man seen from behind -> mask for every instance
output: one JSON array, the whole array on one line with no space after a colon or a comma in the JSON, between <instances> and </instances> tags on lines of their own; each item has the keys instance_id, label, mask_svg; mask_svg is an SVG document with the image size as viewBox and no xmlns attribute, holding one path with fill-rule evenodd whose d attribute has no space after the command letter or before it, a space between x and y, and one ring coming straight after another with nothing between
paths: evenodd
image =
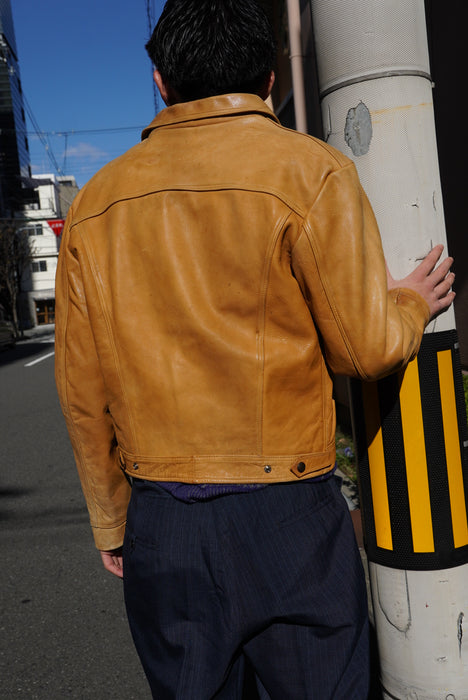
<instances>
[{"instance_id":1,"label":"man seen from behind","mask_svg":"<svg viewBox=\"0 0 468 700\"><path fill-rule=\"evenodd\" d=\"M367 606L364 576L349 514L335 475L335 419L332 376L341 374L373 380L403 368L416 354L427 322L453 302L451 258L438 263L442 246L437 246L410 276L399 282L387 277L379 231L351 160L318 139L283 128L264 101L273 87L275 48L272 31L263 10L252 0L168 0L147 48L156 68L155 80L166 106L144 131L141 143L102 169L79 194L70 211L63 236L57 275L56 374L58 389L90 515L95 541L106 569L123 578L127 611L134 640L155 699L188 700L241 698L245 662L253 669L261 697L273 700L364 700L368 694L369 675Z\"/></svg>"}]
</instances>

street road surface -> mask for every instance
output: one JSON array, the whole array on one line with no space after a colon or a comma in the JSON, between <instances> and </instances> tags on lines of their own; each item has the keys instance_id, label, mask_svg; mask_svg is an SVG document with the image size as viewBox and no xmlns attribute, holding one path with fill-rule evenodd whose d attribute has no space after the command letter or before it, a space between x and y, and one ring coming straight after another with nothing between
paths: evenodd
<instances>
[{"instance_id":1,"label":"street road surface","mask_svg":"<svg viewBox=\"0 0 468 700\"><path fill-rule=\"evenodd\" d=\"M54 356L53 335L21 341L14 349L0 352L0 697L4 700L61 700L65 698L80 700L149 700L151 696L133 646L125 615L121 582L102 568L99 555L94 545L66 430L56 394L53 374Z\"/></svg>"}]
</instances>

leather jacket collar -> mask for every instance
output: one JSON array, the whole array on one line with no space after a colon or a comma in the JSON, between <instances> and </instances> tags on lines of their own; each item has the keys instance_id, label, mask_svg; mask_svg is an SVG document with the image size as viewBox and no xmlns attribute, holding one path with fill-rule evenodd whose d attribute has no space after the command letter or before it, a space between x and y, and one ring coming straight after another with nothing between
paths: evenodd
<instances>
[{"instance_id":1,"label":"leather jacket collar","mask_svg":"<svg viewBox=\"0 0 468 700\"><path fill-rule=\"evenodd\" d=\"M278 123L278 119L262 99L258 95L243 93L220 95L199 100L175 104L162 110L142 133L142 140L148 138L152 131L158 128L177 125L181 126L201 120L214 119L230 116L237 116L251 114L260 114Z\"/></svg>"}]
</instances>

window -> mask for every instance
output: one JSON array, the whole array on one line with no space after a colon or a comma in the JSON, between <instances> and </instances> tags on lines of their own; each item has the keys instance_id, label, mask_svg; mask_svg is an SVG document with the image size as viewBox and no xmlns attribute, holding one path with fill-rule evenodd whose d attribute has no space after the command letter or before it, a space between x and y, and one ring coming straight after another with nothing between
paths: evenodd
<instances>
[{"instance_id":1,"label":"window","mask_svg":"<svg viewBox=\"0 0 468 700\"><path fill-rule=\"evenodd\" d=\"M28 235L30 236L34 236L43 235L43 228L42 224L33 224L35 225L28 226Z\"/></svg>"},{"instance_id":2,"label":"window","mask_svg":"<svg viewBox=\"0 0 468 700\"><path fill-rule=\"evenodd\" d=\"M33 261L32 264L32 271L35 272L43 272L47 271L47 261L45 260L40 260L38 261Z\"/></svg>"},{"instance_id":3,"label":"window","mask_svg":"<svg viewBox=\"0 0 468 700\"><path fill-rule=\"evenodd\" d=\"M50 299L48 300L36 300L36 312L38 326L39 325L55 323L55 299Z\"/></svg>"}]
</instances>

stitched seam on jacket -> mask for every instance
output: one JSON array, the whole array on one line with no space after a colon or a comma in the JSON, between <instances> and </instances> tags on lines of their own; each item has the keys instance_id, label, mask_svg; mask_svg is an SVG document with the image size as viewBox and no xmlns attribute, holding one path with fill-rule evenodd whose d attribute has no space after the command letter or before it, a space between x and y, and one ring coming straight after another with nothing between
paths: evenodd
<instances>
[{"instance_id":1,"label":"stitched seam on jacket","mask_svg":"<svg viewBox=\"0 0 468 700\"><path fill-rule=\"evenodd\" d=\"M91 522L91 525L94 530L105 531L114 530L120 528L127 523L125 518L124 520L120 522L117 524L106 527L107 526L97 525L93 525Z\"/></svg>"},{"instance_id":2,"label":"stitched seam on jacket","mask_svg":"<svg viewBox=\"0 0 468 700\"><path fill-rule=\"evenodd\" d=\"M181 455L167 455L155 457L150 455L144 455L131 452L121 449L122 454L126 460L132 462L136 461L140 463L159 464L164 464L168 462L175 464L192 462L204 464L206 462L223 462L230 461L235 463L248 461L254 463L262 463L265 456L271 459L277 460L282 463L288 464L295 461L300 458L319 458L324 455L327 455L334 446L334 440L322 450L311 452L294 452L285 454L271 453L267 453L266 455L253 453L237 454L219 454Z\"/></svg>"},{"instance_id":3,"label":"stitched seam on jacket","mask_svg":"<svg viewBox=\"0 0 468 700\"><path fill-rule=\"evenodd\" d=\"M267 301L270 274L273 257L279 237L284 228L286 222L291 215L289 210L278 222L269 243L265 258L260 291L261 296L258 311L257 352L261 354L258 358L259 374L257 397L257 446L258 454L263 454L263 425L264 403L264 377L265 355L265 325Z\"/></svg>"},{"instance_id":4,"label":"stitched seam on jacket","mask_svg":"<svg viewBox=\"0 0 468 700\"><path fill-rule=\"evenodd\" d=\"M361 378L365 378L366 376L352 348L352 345L344 329L337 306L334 301L327 278L323 271L323 267L319 263L319 258L313 232L305 219L304 219L302 227L302 232L299 236L293 248L294 249L304 233L311 250L314 257L318 276L329 307L351 360ZM314 202L309 211L313 209L318 199L328 183L328 178L336 172L332 172L325 180ZM344 166L341 170L354 167L354 163L350 162Z\"/></svg>"},{"instance_id":5,"label":"stitched seam on jacket","mask_svg":"<svg viewBox=\"0 0 468 700\"><path fill-rule=\"evenodd\" d=\"M199 187L184 185L165 187L158 188L154 190L131 194L120 198L110 202L104 207L95 212L84 216L76 221L72 221L71 228L83 223L91 219L96 218L106 213L113 207L126 202L151 196L165 192L213 192L234 191L254 193L267 196L271 196L279 200L293 212L302 218L306 213L308 208L300 206L298 203L293 202L281 192L273 189L261 189L254 187L239 186L238 184L225 184L220 187L219 183L215 185L207 185L203 187ZM317 194L317 198L318 196L321 190Z\"/></svg>"},{"instance_id":6,"label":"stitched seam on jacket","mask_svg":"<svg viewBox=\"0 0 468 700\"><path fill-rule=\"evenodd\" d=\"M94 500L95 486L91 475L87 467L87 461L83 452L73 416L70 407L70 402L68 394L69 384L68 380L67 363L68 356L67 351L68 326L69 304L69 296L68 292L69 284L68 266L66 256L66 245L69 241L61 241L64 248L63 255L63 262L67 287L65 295L66 304L65 309L65 317L62 323L62 343L59 339L58 346L61 348L60 353L63 357L63 363L58 363L63 365L63 378L61 378L61 383L64 387L65 401L65 405L62 404L62 409L65 417L68 418L67 425L69 431L73 437L72 444L78 455L80 467L79 469L80 479L84 481L88 492L93 494L93 500L87 503L90 519L90 521L97 518L98 509Z\"/></svg>"},{"instance_id":7,"label":"stitched seam on jacket","mask_svg":"<svg viewBox=\"0 0 468 700\"><path fill-rule=\"evenodd\" d=\"M100 277L97 273L97 265L93 253L84 236L80 232L79 234L84 246L92 272L92 277L98 296L107 331L107 336L114 360L115 367L119 380L119 384L129 422L130 429L134 445L138 448L139 443L137 441L133 418L126 392L124 388L125 385L123 379L117 349L115 345L111 321L105 304L104 297L100 281Z\"/></svg>"},{"instance_id":8,"label":"stitched seam on jacket","mask_svg":"<svg viewBox=\"0 0 468 700\"><path fill-rule=\"evenodd\" d=\"M324 378L325 370L325 363L326 362L322 361L320 376L321 384L320 391L320 395L322 398L321 406L322 414L322 426L323 430L322 437L323 444L324 446L328 444L328 438L326 417L325 404L324 394L325 376Z\"/></svg>"},{"instance_id":9,"label":"stitched seam on jacket","mask_svg":"<svg viewBox=\"0 0 468 700\"><path fill-rule=\"evenodd\" d=\"M315 260L319 278L329 307L331 311L336 324L349 356L358 373L361 378L365 378L366 374L363 370L354 352L350 341L344 329L339 312L329 288L328 282L319 264L312 232L308 229L307 224L304 224L304 228L306 235L307 241L311 249Z\"/></svg>"}]
</instances>

